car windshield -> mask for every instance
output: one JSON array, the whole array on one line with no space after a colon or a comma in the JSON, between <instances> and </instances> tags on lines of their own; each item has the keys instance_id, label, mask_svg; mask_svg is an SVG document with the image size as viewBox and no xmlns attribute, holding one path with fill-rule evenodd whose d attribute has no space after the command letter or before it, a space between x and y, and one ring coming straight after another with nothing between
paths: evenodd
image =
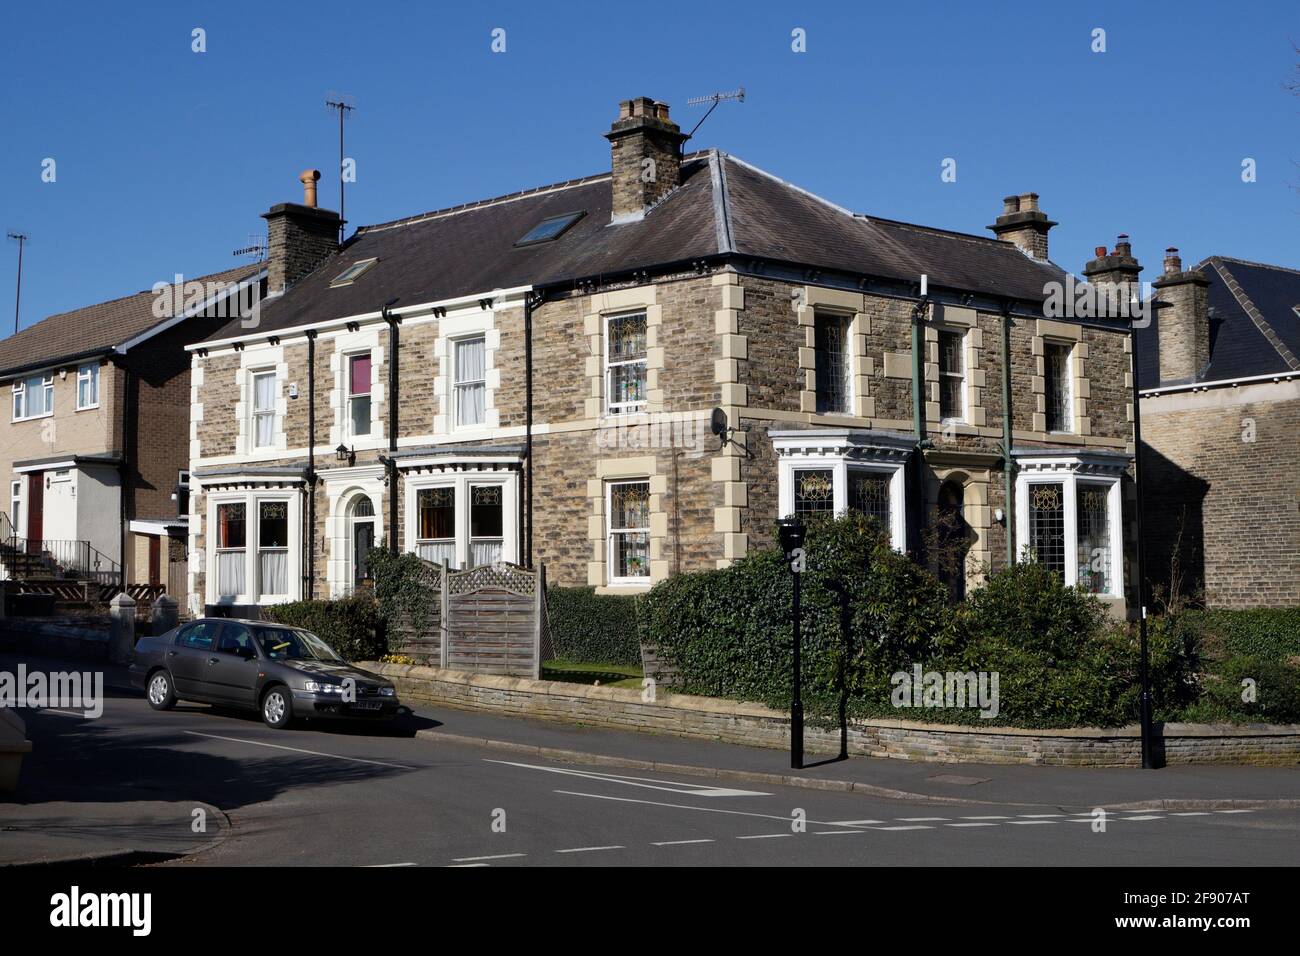
<instances>
[{"instance_id":1,"label":"car windshield","mask_svg":"<svg viewBox=\"0 0 1300 956\"><path fill-rule=\"evenodd\" d=\"M307 631L287 628L259 628L257 634L258 642L264 653L270 660L303 660L342 661L342 658L317 636Z\"/></svg>"}]
</instances>

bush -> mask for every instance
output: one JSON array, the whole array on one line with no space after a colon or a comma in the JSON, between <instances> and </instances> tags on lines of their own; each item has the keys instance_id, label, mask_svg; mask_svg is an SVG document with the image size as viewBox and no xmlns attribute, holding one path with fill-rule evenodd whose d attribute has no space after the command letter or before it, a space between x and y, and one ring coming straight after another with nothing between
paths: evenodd
<instances>
[{"instance_id":1,"label":"bush","mask_svg":"<svg viewBox=\"0 0 1300 956\"><path fill-rule=\"evenodd\" d=\"M594 587L551 587L547 589L547 610L555 659L560 661L639 666L640 652L637 631L636 597L621 595L597 595Z\"/></svg>"},{"instance_id":2,"label":"bush","mask_svg":"<svg viewBox=\"0 0 1300 956\"><path fill-rule=\"evenodd\" d=\"M434 571L414 553L394 554L385 548L374 548L369 552L368 565L373 580L378 616L391 631L407 630L418 634L437 619L438 610L434 606L439 599Z\"/></svg>"},{"instance_id":3,"label":"bush","mask_svg":"<svg viewBox=\"0 0 1300 956\"><path fill-rule=\"evenodd\" d=\"M263 619L309 631L319 636L348 661L377 660L387 652L387 644L375 602L368 595L336 600L319 600L292 602L263 608Z\"/></svg>"},{"instance_id":4,"label":"bush","mask_svg":"<svg viewBox=\"0 0 1300 956\"><path fill-rule=\"evenodd\" d=\"M1226 660L1213 664L1203 681L1201 699L1181 713L1181 719L1193 721L1226 721L1272 723L1287 723L1300 722L1300 667L1252 655L1234 654ZM1247 679L1254 682L1256 699L1252 702L1243 701L1244 683Z\"/></svg>"},{"instance_id":5,"label":"bush","mask_svg":"<svg viewBox=\"0 0 1300 956\"><path fill-rule=\"evenodd\" d=\"M1215 659L1225 659L1234 655L1247 655L1277 662L1300 656L1300 607L1287 608L1219 609L1183 612L1181 616L1199 641L1206 656Z\"/></svg>"}]
</instances>

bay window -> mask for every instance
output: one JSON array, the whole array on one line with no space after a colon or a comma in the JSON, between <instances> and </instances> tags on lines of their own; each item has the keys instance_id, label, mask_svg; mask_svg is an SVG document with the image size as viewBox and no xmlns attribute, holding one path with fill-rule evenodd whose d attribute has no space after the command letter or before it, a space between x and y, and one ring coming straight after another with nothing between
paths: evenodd
<instances>
[{"instance_id":1,"label":"bay window","mask_svg":"<svg viewBox=\"0 0 1300 956\"><path fill-rule=\"evenodd\" d=\"M1102 596L1123 597L1123 555L1121 479L1130 457L1117 452L1060 453L1017 458L1017 537L1020 549L1039 563L1061 575L1063 583Z\"/></svg>"},{"instance_id":2,"label":"bay window","mask_svg":"<svg viewBox=\"0 0 1300 956\"><path fill-rule=\"evenodd\" d=\"M210 528L207 597L209 603L246 605L277 603L297 599L301 591L300 569L302 546L300 501L297 493L265 489L245 492L217 491L209 500L206 527Z\"/></svg>"},{"instance_id":3,"label":"bay window","mask_svg":"<svg viewBox=\"0 0 1300 956\"><path fill-rule=\"evenodd\" d=\"M470 560L472 566L491 564L501 560L503 537L503 490L501 485L470 485Z\"/></svg>"},{"instance_id":4,"label":"bay window","mask_svg":"<svg viewBox=\"0 0 1300 956\"><path fill-rule=\"evenodd\" d=\"M288 594L288 552L289 534L288 501L258 501L258 572L259 596L283 596Z\"/></svg>"},{"instance_id":5,"label":"bay window","mask_svg":"<svg viewBox=\"0 0 1300 956\"><path fill-rule=\"evenodd\" d=\"M246 578L246 504L242 502L232 502L217 505L216 552L216 593L219 598L235 598L247 593Z\"/></svg>"},{"instance_id":6,"label":"bay window","mask_svg":"<svg viewBox=\"0 0 1300 956\"><path fill-rule=\"evenodd\" d=\"M456 561L455 506L455 486L451 486L420 489L417 493L418 521L416 552L422 559L437 563L445 561L454 566Z\"/></svg>"},{"instance_id":7,"label":"bay window","mask_svg":"<svg viewBox=\"0 0 1300 956\"><path fill-rule=\"evenodd\" d=\"M406 475L406 549L435 564L447 563L453 570L504 562L518 563L517 471L504 469L486 469L480 472L439 471Z\"/></svg>"}]
</instances>

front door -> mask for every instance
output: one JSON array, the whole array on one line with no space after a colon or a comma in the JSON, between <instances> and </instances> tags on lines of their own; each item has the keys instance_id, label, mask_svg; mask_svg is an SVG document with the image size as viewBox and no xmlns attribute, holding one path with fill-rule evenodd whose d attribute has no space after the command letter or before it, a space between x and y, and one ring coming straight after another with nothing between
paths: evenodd
<instances>
[{"instance_id":1,"label":"front door","mask_svg":"<svg viewBox=\"0 0 1300 956\"><path fill-rule=\"evenodd\" d=\"M43 514L44 476L43 472L33 472L28 474L28 509L26 538L28 542L28 549L30 553L39 553L41 549L41 542L43 538Z\"/></svg>"},{"instance_id":2,"label":"front door","mask_svg":"<svg viewBox=\"0 0 1300 956\"><path fill-rule=\"evenodd\" d=\"M149 583L151 587L159 587L161 578L161 553L160 536L155 535L149 537Z\"/></svg>"},{"instance_id":3,"label":"front door","mask_svg":"<svg viewBox=\"0 0 1300 956\"><path fill-rule=\"evenodd\" d=\"M353 565L354 577L353 586L355 587L369 580L368 563L368 556L370 551L374 546L374 521L356 521L353 526Z\"/></svg>"}]
</instances>

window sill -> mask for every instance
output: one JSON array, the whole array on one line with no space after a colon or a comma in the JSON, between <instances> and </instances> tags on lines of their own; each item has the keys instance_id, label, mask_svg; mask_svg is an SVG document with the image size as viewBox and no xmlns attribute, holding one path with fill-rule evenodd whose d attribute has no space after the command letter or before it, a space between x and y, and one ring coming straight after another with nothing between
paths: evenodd
<instances>
[{"instance_id":1,"label":"window sill","mask_svg":"<svg viewBox=\"0 0 1300 956\"><path fill-rule=\"evenodd\" d=\"M100 406L97 402L96 404L76 407L75 411L78 412L90 410L96 410L100 408Z\"/></svg>"},{"instance_id":2,"label":"window sill","mask_svg":"<svg viewBox=\"0 0 1300 956\"><path fill-rule=\"evenodd\" d=\"M17 423L40 420L42 419L55 417L53 411L38 415L22 417L16 417L11 419L11 423Z\"/></svg>"},{"instance_id":3,"label":"window sill","mask_svg":"<svg viewBox=\"0 0 1300 956\"><path fill-rule=\"evenodd\" d=\"M596 594L632 596L643 594L651 588L654 583L647 579L643 581L630 579L623 581L614 581L608 584L596 586Z\"/></svg>"}]
</instances>

